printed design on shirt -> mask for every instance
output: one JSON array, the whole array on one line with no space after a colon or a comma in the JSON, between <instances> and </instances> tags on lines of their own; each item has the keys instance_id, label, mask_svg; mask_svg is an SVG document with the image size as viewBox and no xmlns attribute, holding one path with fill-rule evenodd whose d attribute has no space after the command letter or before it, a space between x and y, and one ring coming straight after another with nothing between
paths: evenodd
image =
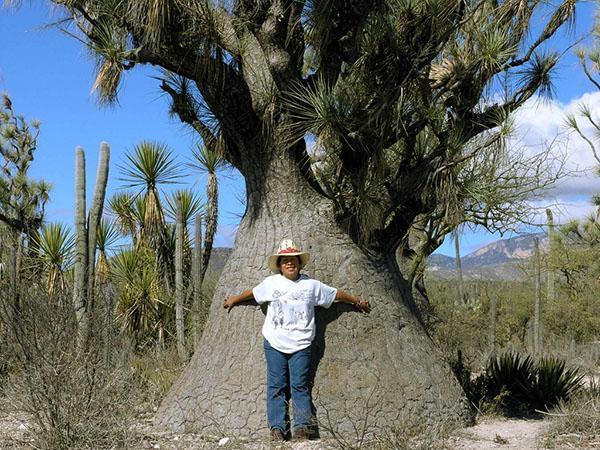
<instances>
[{"instance_id":1,"label":"printed design on shirt","mask_svg":"<svg viewBox=\"0 0 600 450\"><path fill-rule=\"evenodd\" d=\"M278 290L273 291L273 300L270 305L272 309L271 323L275 329L280 328L283 330L291 330L296 329L299 325L303 328L307 326L307 322L312 319L307 310L310 306L311 300L310 290L306 289L298 289L290 292L286 291L282 292Z\"/></svg>"}]
</instances>

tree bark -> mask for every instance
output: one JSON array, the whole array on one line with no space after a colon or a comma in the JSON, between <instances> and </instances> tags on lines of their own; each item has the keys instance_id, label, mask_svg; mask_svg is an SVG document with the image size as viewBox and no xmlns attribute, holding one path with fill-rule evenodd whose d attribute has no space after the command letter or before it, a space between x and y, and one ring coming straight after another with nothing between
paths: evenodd
<instances>
[{"instance_id":1,"label":"tree bark","mask_svg":"<svg viewBox=\"0 0 600 450\"><path fill-rule=\"evenodd\" d=\"M158 427L209 434L260 437L267 432L265 389L265 365L261 332L265 312L255 304L241 304L228 313L221 307L226 297L256 285L269 274L267 259L283 238L291 238L312 255L306 270L307 275L371 301L373 309L369 316L362 315L348 305L336 303L329 310L317 309L317 332L313 352L314 386L313 395L322 434L332 431L354 433L354 425L360 427L365 423L365 433L386 432L401 421L413 418L421 423L442 419L446 421L465 421L470 419L470 411L461 388L409 307L411 289L401 276L394 255L365 254L335 222L333 204L313 190L301 175L296 161L281 152L268 160L248 161L253 170L246 171L248 208L239 228L234 249L223 271L211 306L209 318L199 346L186 370L163 401L155 420Z\"/></svg>"}]
</instances>

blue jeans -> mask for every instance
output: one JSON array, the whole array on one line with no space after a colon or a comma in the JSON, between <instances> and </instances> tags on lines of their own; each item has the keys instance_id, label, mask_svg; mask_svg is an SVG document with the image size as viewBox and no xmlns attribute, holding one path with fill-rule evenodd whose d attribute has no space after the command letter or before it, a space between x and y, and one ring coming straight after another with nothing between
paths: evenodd
<instances>
[{"instance_id":1,"label":"blue jeans","mask_svg":"<svg viewBox=\"0 0 600 450\"><path fill-rule=\"evenodd\" d=\"M279 428L285 435L288 431L287 420L287 408L291 392L291 397L293 408L294 430L310 427L312 419L312 407L310 383L310 375L311 347L289 354L281 352L272 347L265 338L264 343L265 356L267 363L267 416L270 429Z\"/></svg>"}]
</instances>

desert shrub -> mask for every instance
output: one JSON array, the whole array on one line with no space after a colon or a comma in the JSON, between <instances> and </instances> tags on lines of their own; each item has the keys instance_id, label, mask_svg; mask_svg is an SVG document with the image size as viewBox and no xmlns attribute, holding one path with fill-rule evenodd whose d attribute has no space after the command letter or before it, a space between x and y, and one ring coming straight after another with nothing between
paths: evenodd
<instances>
[{"instance_id":1,"label":"desert shrub","mask_svg":"<svg viewBox=\"0 0 600 450\"><path fill-rule=\"evenodd\" d=\"M135 391L132 387L132 376L127 367L108 367L103 364L103 353L91 338L89 348L77 344L77 329L70 298L61 297L49 299L44 290L32 285L23 293L21 305L17 308L6 298L5 292L1 293L2 318L11 317L10 321L4 321L2 326L9 331L10 342L8 359L12 363L5 394L8 402L16 409L28 416L33 441L36 448L102 448L127 446L132 438L129 430L134 417Z\"/></svg>"},{"instance_id":2,"label":"desert shrub","mask_svg":"<svg viewBox=\"0 0 600 450\"><path fill-rule=\"evenodd\" d=\"M495 342L497 348L506 348L525 349L527 328L533 313L533 302L531 296L531 286L526 283L499 281L480 281L470 284L469 303L465 304L458 303L453 282L430 280L427 284L432 310L430 333L441 349L447 360L451 361L460 349L466 365L476 372L484 368L492 348L489 332L491 325L491 298L496 297L497 307Z\"/></svg>"},{"instance_id":3,"label":"desert shrub","mask_svg":"<svg viewBox=\"0 0 600 450\"><path fill-rule=\"evenodd\" d=\"M497 357L491 357L484 373L480 376L482 380L476 380L485 384L484 396L485 395L484 401L488 407L508 415L519 415L528 413L530 410L526 393L529 386L533 386L535 375L535 371L532 359L528 356L523 358L517 353L506 353Z\"/></svg>"},{"instance_id":4,"label":"desert shrub","mask_svg":"<svg viewBox=\"0 0 600 450\"><path fill-rule=\"evenodd\" d=\"M580 291L570 291L563 288L558 291L558 295L557 301L547 302L544 306L542 317L545 329L547 335L558 338L566 338L571 339L577 343L583 343L595 340L600 336L600 304L597 297L597 288L591 288Z\"/></svg>"}]
</instances>

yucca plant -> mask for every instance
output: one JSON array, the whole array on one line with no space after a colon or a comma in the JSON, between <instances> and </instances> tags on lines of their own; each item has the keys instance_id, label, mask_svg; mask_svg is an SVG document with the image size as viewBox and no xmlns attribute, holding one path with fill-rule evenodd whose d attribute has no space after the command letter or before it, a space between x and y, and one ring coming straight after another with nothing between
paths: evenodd
<instances>
[{"instance_id":1,"label":"yucca plant","mask_svg":"<svg viewBox=\"0 0 600 450\"><path fill-rule=\"evenodd\" d=\"M201 213L204 206L201 202L200 197L190 189L181 189L171 193L166 196L166 204L165 208L167 217L174 222L176 221L177 211L177 204L181 205L183 225L183 269L186 278L189 278L192 261L192 237L190 231L190 225L197 214Z\"/></svg>"},{"instance_id":2,"label":"yucca plant","mask_svg":"<svg viewBox=\"0 0 600 450\"><path fill-rule=\"evenodd\" d=\"M115 223L119 230L123 235L131 237L135 247L138 237L138 224L136 215L135 204L137 197L133 194L129 192L116 192L108 202L108 212L114 217Z\"/></svg>"},{"instance_id":3,"label":"yucca plant","mask_svg":"<svg viewBox=\"0 0 600 450\"><path fill-rule=\"evenodd\" d=\"M227 163L220 154L204 146L197 145L192 151L193 157L193 161L190 165L197 170L207 174L206 202L204 243L204 247L202 257L203 262L200 277L200 283L204 279L217 229L218 217L218 184L217 173L222 169L227 168Z\"/></svg>"},{"instance_id":4,"label":"yucca plant","mask_svg":"<svg viewBox=\"0 0 600 450\"><path fill-rule=\"evenodd\" d=\"M107 221L106 219L102 219L97 230L97 244L98 256L96 266L96 279L98 283L102 284L106 282L110 273L110 269L107 256L107 250L117 242L120 236L117 226L112 222Z\"/></svg>"},{"instance_id":5,"label":"yucca plant","mask_svg":"<svg viewBox=\"0 0 600 450\"><path fill-rule=\"evenodd\" d=\"M163 302L164 295L161 286L160 279L155 267L153 255L146 247L137 249L128 249L117 253L111 261L111 274L115 283L117 292L116 319L123 331L134 337L137 343L146 334L156 332L160 335L164 327L160 311L160 306Z\"/></svg>"},{"instance_id":6,"label":"yucca plant","mask_svg":"<svg viewBox=\"0 0 600 450\"><path fill-rule=\"evenodd\" d=\"M177 165L172 151L164 144L156 142L142 141L126 154L126 164L120 167L123 174L122 180L127 188L139 189L139 195L143 200L144 204L142 208L137 208L139 213L142 209L144 214L142 223L143 232L141 236L155 252L157 268L164 278L167 290L170 290L172 274L172 266L173 252L169 252L165 245L165 215L161 203L158 185L176 183L181 173Z\"/></svg>"},{"instance_id":7,"label":"yucca plant","mask_svg":"<svg viewBox=\"0 0 600 450\"><path fill-rule=\"evenodd\" d=\"M162 209L158 189L158 185L175 183L180 175L180 171L177 166L171 150L165 144L147 141L142 141L126 154L126 164L120 167L124 175L121 179L127 188L138 188L144 195L146 206L144 224L151 240L156 238L162 231L164 224L164 213Z\"/></svg>"},{"instance_id":8,"label":"yucca plant","mask_svg":"<svg viewBox=\"0 0 600 450\"><path fill-rule=\"evenodd\" d=\"M203 211L204 207L198 194L187 188L185 189L180 189L170 193L166 197L165 211L166 215L171 221L176 222L176 217L177 205L179 201L182 209L184 223L185 227L189 226L195 215Z\"/></svg>"},{"instance_id":9,"label":"yucca plant","mask_svg":"<svg viewBox=\"0 0 600 450\"><path fill-rule=\"evenodd\" d=\"M38 255L44 271L46 275L46 289L49 297L54 298L66 290L65 272L69 269L73 262L73 254L75 242L74 237L70 229L62 223L48 223L42 227L38 236L37 245L39 251Z\"/></svg>"}]
</instances>

